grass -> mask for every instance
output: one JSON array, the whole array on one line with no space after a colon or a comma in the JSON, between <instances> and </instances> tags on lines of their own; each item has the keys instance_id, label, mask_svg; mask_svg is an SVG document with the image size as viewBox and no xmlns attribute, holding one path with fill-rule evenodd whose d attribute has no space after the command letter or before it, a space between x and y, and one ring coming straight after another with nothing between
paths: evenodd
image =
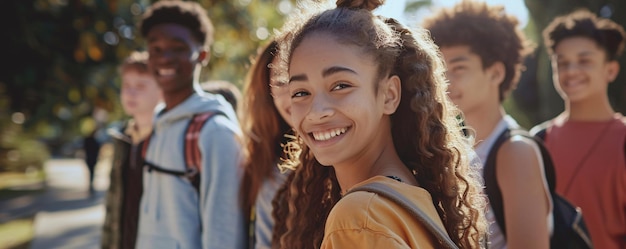
<instances>
[{"instance_id":1,"label":"grass","mask_svg":"<svg viewBox=\"0 0 626 249\"><path fill-rule=\"evenodd\" d=\"M10 221L6 223L0 224L0 249L25 249L29 248L34 235L34 225L33 223L34 217L27 217L29 218L18 219Z\"/></svg>"},{"instance_id":2,"label":"grass","mask_svg":"<svg viewBox=\"0 0 626 249\"><path fill-rule=\"evenodd\" d=\"M28 173L16 172L0 172L0 189L11 188L18 188L22 186L25 186L40 183L44 180L44 173L41 171L33 171Z\"/></svg>"},{"instance_id":3,"label":"grass","mask_svg":"<svg viewBox=\"0 0 626 249\"><path fill-rule=\"evenodd\" d=\"M25 195L36 194L41 193L44 189L44 179L45 177L43 171L35 171L30 173L10 172L4 172L0 173L0 200L6 200L17 197Z\"/></svg>"},{"instance_id":4,"label":"grass","mask_svg":"<svg viewBox=\"0 0 626 249\"><path fill-rule=\"evenodd\" d=\"M0 172L0 201L14 198L26 195L39 194L44 191L44 182L45 176L43 171L32 171L28 173L14 172ZM34 234L34 216L4 222L0 224L0 249L28 249L33 238Z\"/></svg>"}]
</instances>

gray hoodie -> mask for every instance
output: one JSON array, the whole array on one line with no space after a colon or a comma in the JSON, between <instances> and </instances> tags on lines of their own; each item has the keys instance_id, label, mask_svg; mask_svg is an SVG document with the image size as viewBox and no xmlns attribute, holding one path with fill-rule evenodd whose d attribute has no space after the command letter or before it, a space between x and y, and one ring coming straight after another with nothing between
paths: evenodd
<instances>
[{"instance_id":1,"label":"gray hoodie","mask_svg":"<svg viewBox=\"0 0 626 249\"><path fill-rule=\"evenodd\" d=\"M202 154L202 168L199 195L189 181L185 178L144 169L144 193L141 199L137 248L224 248L233 249L244 248L247 237L243 214L238 200L241 176L240 164L241 156L241 147L239 138L241 133L235 113L229 103L224 100L222 96L200 92L196 92L183 102L167 112L162 113L164 105L157 106L154 124L154 130L146 156L146 160L163 168L179 171L185 171L183 147L185 130L193 114L209 111L219 111L226 115L214 115L202 128L199 140L199 147Z\"/></svg>"}]
</instances>

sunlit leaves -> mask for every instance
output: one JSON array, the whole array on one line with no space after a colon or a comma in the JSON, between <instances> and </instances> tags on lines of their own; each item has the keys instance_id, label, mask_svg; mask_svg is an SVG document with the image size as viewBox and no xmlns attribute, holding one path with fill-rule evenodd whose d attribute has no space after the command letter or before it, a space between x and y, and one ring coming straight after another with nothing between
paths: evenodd
<instances>
[{"instance_id":1,"label":"sunlit leaves","mask_svg":"<svg viewBox=\"0 0 626 249\"><path fill-rule=\"evenodd\" d=\"M4 31L13 35L5 39L11 49L2 59L5 71L0 79L0 114L10 118L13 113L21 113L17 119L21 128L18 132L27 132L52 144L72 141L86 129L84 120L93 118L94 110L103 110L107 113L106 120L95 120L105 126L110 122L124 118L119 103L119 82L117 68L118 63L134 50L144 48L144 42L136 28L140 17L152 0L21 0L7 2L3 7L8 13L7 19L17 20ZM250 63L259 46L272 37L273 30L281 27L284 15L290 11L295 1L285 0L197 0L206 8L215 28L215 40L209 65L202 70L201 80L225 80L241 85ZM0 122L10 122L17 125L8 118Z\"/></svg>"}]
</instances>

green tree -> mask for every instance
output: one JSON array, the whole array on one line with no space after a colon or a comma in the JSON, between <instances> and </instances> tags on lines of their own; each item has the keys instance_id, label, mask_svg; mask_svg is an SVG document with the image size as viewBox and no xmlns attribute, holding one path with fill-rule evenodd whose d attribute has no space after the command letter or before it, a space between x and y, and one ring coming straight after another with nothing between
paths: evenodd
<instances>
[{"instance_id":1,"label":"green tree","mask_svg":"<svg viewBox=\"0 0 626 249\"><path fill-rule=\"evenodd\" d=\"M47 142L53 148L58 148L101 124L105 125L109 122L123 117L118 101L119 81L116 68L119 62L134 49L142 49L144 45L136 28L140 15L152 1L140 0L22 0L4 2L0 14L5 18L1 28L7 36L3 37L0 56L3 67L0 72L0 94L5 105L0 105L0 114L9 115L18 113L26 118L19 132L29 133ZM282 26L283 15L291 10L293 3L288 0L197 0L207 9L215 27L215 40L209 65L202 72L202 80L217 79L230 81L240 86L251 57L259 46L272 36L273 30Z\"/></svg>"},{"instance_id":2,"label":"green tree","mask_svg":"<svg viewBox=\"0 0 626 249\"><path fill-rule=\"evenodd\" d=\"M419 9L426 8L432 6L432 0L408 0L405 7L405 12L408 13L413 13L419 10Z\"/></svg>"}]
</instances>

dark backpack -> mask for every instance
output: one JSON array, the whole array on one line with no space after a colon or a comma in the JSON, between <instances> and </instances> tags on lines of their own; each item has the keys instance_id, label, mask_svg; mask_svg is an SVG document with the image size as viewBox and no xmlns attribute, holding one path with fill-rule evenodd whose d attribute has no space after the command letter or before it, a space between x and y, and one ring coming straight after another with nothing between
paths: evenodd
<instances>
[{"instance_id":1,"label":"dark backpack","mask_svg":"<svg viewBox=\"0 0 626 249\"><path fill-rule=\"evenodd\" d=\"M169 174L178 177L183 177L187 178L198 192L199 194L200 177L200 173L202 169L202 155L198 145L198 139L202 128L209 119L216 115L225 115L220 112L209 112L195 114L189 122L186 129L184 137L184 146L183 150L184 154L186 169L185 171L181 171L171 170L154 164L145 160L146 152L149 145L152 134L146 138L142 145L141 155L144 160L144 164L148 169L149 172L155 171L161 173Z\"/></svg>"},{"instance_id":2,"label":"dark backpack","mask_svg":"<svg viewBox=\"0 0 626 249\"><path fill-rule=\"evenodd\" d=\"M497 152L501 145L511 137L515 135L520 135L533 140L540 148L547 180L551 197L553 201L553 208L554 230L550 240L550 248L587 249L593 248L590 236L585 224L582 214L582 210L578 207L573 205L566 199L555 192L556 183L554 166L549 153L540 139L531 135L527 131L521 130L513 130L507 129L501 133L489 152L486 163L485 162L483 175L486 187L486 192L498 224L506 238L506 230L501 192L496 177L496 165Z\"/></svg>"}]
</instances>

